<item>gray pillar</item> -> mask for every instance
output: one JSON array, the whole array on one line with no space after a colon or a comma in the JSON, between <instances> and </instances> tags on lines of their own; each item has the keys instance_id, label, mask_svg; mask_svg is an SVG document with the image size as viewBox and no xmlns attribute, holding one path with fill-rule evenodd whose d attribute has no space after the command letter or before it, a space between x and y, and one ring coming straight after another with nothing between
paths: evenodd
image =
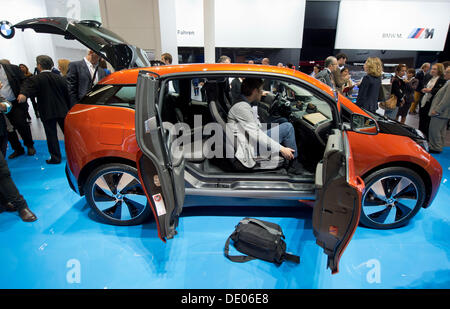
<instances>
[{"instance_id":1,"label":"gray pillar","mask_svg":"<svg viewBox=\"0 0 450 309\"><path fill-rule=\"evenodd\" d=\"M215 0L203 0L203 6L204 28L204 47L205 63L215 63Z\"/></svg>"}]
</instances>

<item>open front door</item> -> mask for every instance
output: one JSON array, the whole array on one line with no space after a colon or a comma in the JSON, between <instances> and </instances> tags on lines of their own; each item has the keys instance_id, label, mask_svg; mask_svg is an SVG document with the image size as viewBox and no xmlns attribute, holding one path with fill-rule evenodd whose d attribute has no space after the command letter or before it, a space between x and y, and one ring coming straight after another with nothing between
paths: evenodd
<instances>
[{"instance_id":1,"label":"open front door","mask_svg":"<svg viewBox=\"0 0 450 309\"><path fill-rule=\"evenodd\" d=\"M172 136L168 130L164 130L158 107L158 103L160 82L157 75L151 72L141 71L138 77L136 92L136 102L135 121L136 139L140 149L136 159L139 177L145 193L155 215L159 236L164 241L171 238L175 235L179 217L183 207L185 192L184 167L184 159L181 151L176 147L172 149L171 144Z\"/></svg>"},{"instance_id":2,"label":"open front door","mask_svg":"<svg viewBox=\"0 0 450 309\"><path fill-rule=\"evenodd\" d=\"M353 164L350 145L345 131L334 130L333 134L329 136L323 159L317 166L316 175L316 200L313 212L313 229L317 244L324 249L324 253L328 255L328 259L327 264L333 274L337 273L339 261L342 254L352 237L359 222L361 206L361 198L364 185L362 179L354 174Z\"/></svg>"}]
</instances>

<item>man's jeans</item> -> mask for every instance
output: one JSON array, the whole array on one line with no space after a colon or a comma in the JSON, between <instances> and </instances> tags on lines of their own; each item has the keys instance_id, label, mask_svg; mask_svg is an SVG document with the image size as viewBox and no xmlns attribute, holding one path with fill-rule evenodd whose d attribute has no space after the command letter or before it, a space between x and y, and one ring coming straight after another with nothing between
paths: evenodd
<instances>
[{"instance_id":1,"label":"man's jeans","mask_svg":"<svg viewBox=\"0 0 450 309\"><path fill-rule=\"evenodd\" d=\"M276 141L278 142L285 147L291 148L291 149L295 150L294 154L294 158L297 158L298 154L295 135L295 131L293 125L289 122L283 122L277 126L270 129L266 131L266 134ZM277 134L278 132L278 136L276 136Z\"/></svg>"}]
</instances>

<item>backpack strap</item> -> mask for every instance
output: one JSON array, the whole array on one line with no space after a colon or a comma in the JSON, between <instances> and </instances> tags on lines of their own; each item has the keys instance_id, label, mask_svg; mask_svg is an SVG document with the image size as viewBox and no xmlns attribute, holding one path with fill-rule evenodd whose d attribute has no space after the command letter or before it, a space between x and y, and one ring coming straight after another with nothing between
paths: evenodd
<instances>
[{"instance_id":1,"label":"backpack strap","mask_svg":"<svg viewBox=\"0 0 450 309\"><path fill-rule=\"evenodd\" d=\"M239 256L230 256L229 253L229 245L231 237L231 235L227 240L225 245L224 252L225 256L230 260L234 262L242 263L250 261L255 259L255 258L248 256L241 255Z\"/></svg>"},{"instance_id":2,"label":"backpack strap","mask_svg":"<svg viewBox=\"0 0 450 309\"><path fill-rule=\"evenodd\" d=\"M247 218L242 220L239 222L243 224L247 224L250 222L254 223L262 227L267 230L267 231L273 235L277 235L284 236L281 231L279 231L266 225L262 222L259 220L251 218Z\"/></svg>"},{"instance_id":3,"label":"backpack strap","mask_svg":"<svg viewBox=\"0 0 450 309\"><path fill-rule=\"evenodd\" d=\"M299 256L287 253L284 254L284 259L288 261L293 262L297 264L301 263L300 262L300 258Z\"/></svg>"}]
</instances>

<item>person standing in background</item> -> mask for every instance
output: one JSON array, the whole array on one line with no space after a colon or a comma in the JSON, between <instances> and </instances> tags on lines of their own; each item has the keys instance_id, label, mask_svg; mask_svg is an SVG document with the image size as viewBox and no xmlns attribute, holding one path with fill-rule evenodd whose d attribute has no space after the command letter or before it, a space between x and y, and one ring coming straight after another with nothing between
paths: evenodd
<instances>
[{"instance_id":1,"label":"person standing in background","mask_svg":"<svg viewBox=\"0 0 450 309\"><path fill-rule=\"evenodd\" d=\"M29 123L27 121L28 103L19 103L17 99L20 92L20 88L25 79L25 77L19 67L15 65L0 63L0 82L2 83L2 87L0 90L0 94L12 104L12 109L7 115L8 118L11 124L14 129L12 131L8 131L8 139L14 151L8 158L12 159L24 154L25 151L19 140L16 129L22 137L24 144L28 149L27 153L30 157L36 153Z\"/></svg>"},{"instance_id":2,"label":"person standing in background","mask_svg":"<svg viewBox=\"0 0 450 309\"><path fill-rule=\"evenodd\" d=\"M34 75L29 71L28 67L24 64L19 64L19 67L23 73L26 79L32 76ZM32 97L31 96L30 100L32 104L35 114L36 118L40 118L39 114L36 101L36 98ZM27 118L31 123L31 117L29 114L28 109L27 111Z\"/></svg>"},{"instance_id":3,"label":"person standing in background","mask_svg":"<svg viewBox=\"0 0 450 309\"><path fill-rule=\"evenodd\" d=\"M346 59L347 61L347 56L342 53L336 54L337 66L332 72L332 76L336 89L341 93L342 93L343 85L348 82L348 77L343 77L341 73L341 70L345 67Z\"/></svg>"},{"instance_id":4,"label":"person standing in background","mask_svg":"<svg viewBox=\"0 0 450 309\"><path fill-rule=\"evenodd\" d=\"M313 71L310 75L310 76L315 77L316 77L316 76L320 71L320 67L318 64L314 65L313 70Z\"/></svg>"},{"instance_id":5,"label":"person standing in background","mask_svg":"<svg viewBox=\"0 0 450 309\"><path fill-rule=\"evenodd\" d=\"M411 69L408 69L406 74L407 76L405 80L404 79L405 85L405 101L404 105L399 107L396 119L399 122L401 117L401 123L405 123L408 112L409 111L411 106L414 101L414 96L415 88L416 90L418 84L418 80L415 77L415 71L413 68L409 68Z\"/></svg>"},{"instance_id":6,"label":"person standing in background","mask_svg":"<svg viewBox=\"0 0 450 309\"><path fill-rule=\"evenodd\" d=\"M411 114L417 114L416 109L418 104L420 107L420 102L423 96L423 94L421 91L424 87L431 77L432 76L428 73L431 67L430 63L426 62L427 63L423 63L421 67L416 74L415 77L418 81L418 83L416 89L415 98L414 102L411 106L409 112Z\"/></svg>"},{"instance_id":7,"label":"person standing in background","mask_svg":"<svg viewBox=\"0 0 450 309\"><path fill-rule=\"evenodd\" d=\"M166 65L168 65L172 64L173 58L171 54L169 53L163 53L161 56L161 61Z\"/></svg>"},{"instance_id":8,"label":"person standing in background","mask_svg":"<svg viewBox=\"0 0 450 309\"><path fill-rule=\"evenodd\" d=\"M58 63L58 69L61 73L61 75L66 81L66 77L68 72L70 61L67 59L59 59L57 63Z\"/></svg>"},{"instance_id":9,"label":"person standing in background","mask_svg":"<svg viewBox=\"0 0 450 309\"><path fill-rule=\"evenodd\" d=\"M27 97L34 96L38 97L38 106L47 139L48 150L51 156L50 159L46 160L47 164L59 164L61 161L61 153L57 133L57 124L64 133L64 120L69 108L70 100L67 85L62 76L52 73L53 61L49 56L43 55L39 55L36 59L38 69L40 73L34 76L25 82L21 90L21 93L18 98L20 103L26 101Z\"/></svg>"},{"instance_id":10,"label":"person standing in background","mask_svg":"<svg viewBox=\"0 0 450 309\"><path fill-rule=\"evenodd\" d=\"M430 121L429 110L430 112L431 103L433 99L436 94L442 87L446 82L444 78L444 67L442 63L433 64L430 72L431 78L426 84L425 88L421 89L421 91L424 95L421 100L420 104L419 117L419 128L425 135L428 139L428 132Z\"/></svg>"},{"instance_id":11,"label":"person standing in background","mask_svg":"<svg viewBox=\"0 0 450 309\"><path fill-rule=\"evenodd\" d=\"M446 84L438 91L432 101L429 114L430 118L429 132L430 152L433 153L441 153L445 144L445 139L447 131L447 124L450 118L450 67L446 67L445 74Z\"/></svg>"},{"instance_id":12,"label":"person standing in background","mask_svg":"<svg viewBox=\"0 0 450 309\"><path fill-rule=\"evenodd\" d=\"M405 103L406 86L403 79L406 73L407 68L405 64L398 64L395 69L395 74L392 80L391 95L395 95L397 99L397 104L395 108L390 110L386 109L385 112L385 116L391 119L396 119L399 108L403 106Z\"/></svg>"},{"instance_id":13,"label":"person standing in background","mask_svg":"<svg viewBox=\"0 0 450 309\"><path fill-rule=\"evenodd\" d=\"M0 150L4 158L6 155L8 139L8 134L6 121L5 114L7 114L11 109L11 103L6 100L5 98L0 95ZM0 90L2 86L1 82L0 81Z\"/></svg>"},{"instance_id":14,"label":"person standing in background","mask_svg":"<svg viewBox=\"0 0 450 309\"><path fill-rule=\"evenodd\" d=\"M324 68L323 70L318 73L315 77L315 78L329 86L334 89L335 87L333 75L333 73L336 69L338 66L337 60L334 56L330 56L325 59Z\"/></svg>"},{"instance_id":15,"label":"person standing in background","mask_svg":"<svg viewBox=\"0 0 450 309\"><path fill-rule=\"evenodd\" d=\"M358 94L356 100L356 105L370 112L375 113L378 108L378 101L385 99L383 98L380 100L381 77L383 68L383 65L380 59L376 57L369 57L366 61L363 66L364 70L367 74L363 77L359 85L359 89Z\"/></svg>"},{"instance_id":16,"label":"person standing in background","mask_svg":"<svg viewBox=\"0 0 450 309\"><path fill-rule=\"evenodd\" d=\"M86 56L81 61L70 62L68 71L66 76L67 78L68 87L70 98L70 108L74 105L90 91L93 85L99 81L106 76L105 71L100 67L98 65L100 57L93 51L89 50Z\"/></svg>"}]
</instances>

